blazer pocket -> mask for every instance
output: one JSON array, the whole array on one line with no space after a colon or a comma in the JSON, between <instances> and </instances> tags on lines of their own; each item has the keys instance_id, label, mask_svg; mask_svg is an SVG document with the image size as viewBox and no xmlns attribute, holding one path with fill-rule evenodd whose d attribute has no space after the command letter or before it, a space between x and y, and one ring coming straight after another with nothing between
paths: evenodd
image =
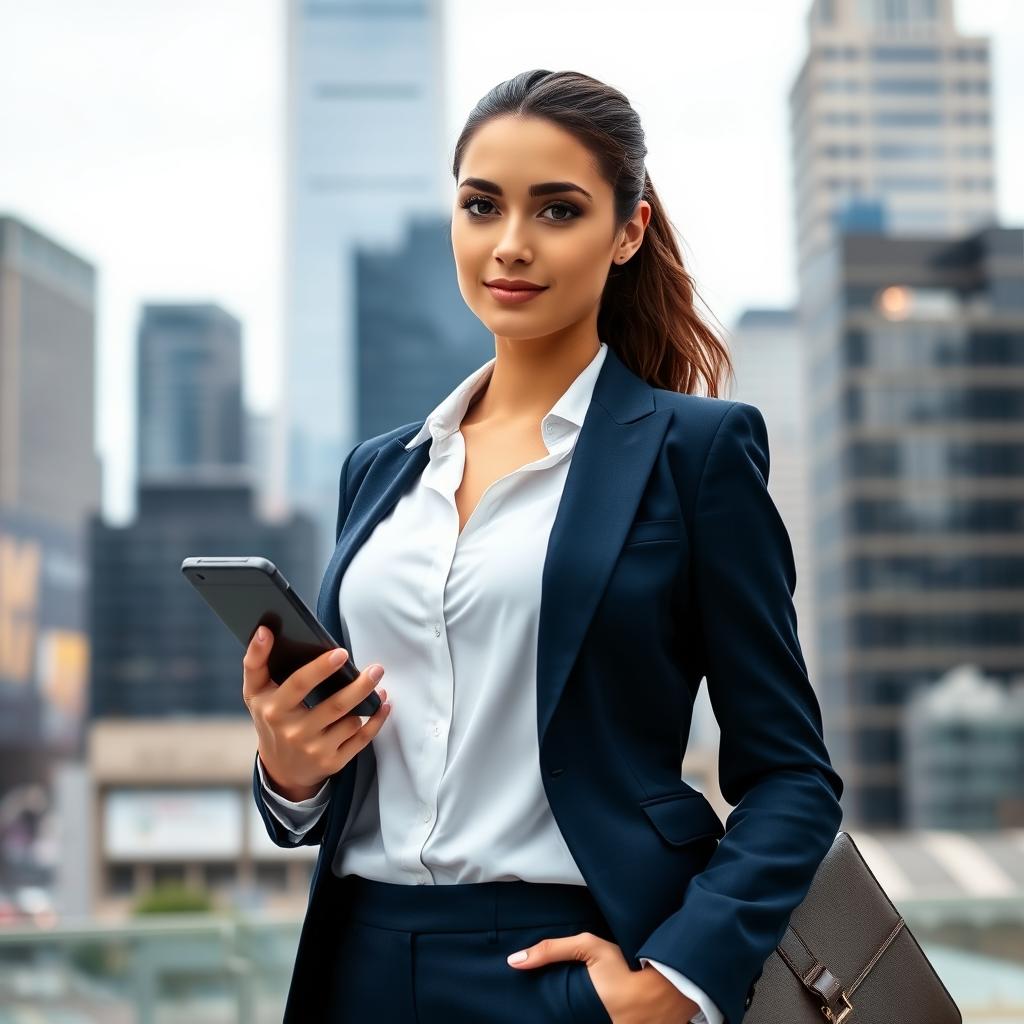
<instances>
[{"instance_id":1,"label":"blazer pocket","mask_svg":"<svg viewBox=\"0 0 1024 1024\"><path fill-rule=\"evenodd\" d=\"M725 828L714 809L701 792L694 791L678 794L672 794L648 798L639 804L660 835L672 846L681 846L710 835L720 839L725 833Z\"/></svg>"},{"instance_id":2,"label":"blazer pocket","mask_svg":"<svg viewBox=\"0 0 1024 1024\"><path fill-rule=\"evenodd\" d=\"M635 544L663 541L679 541L682 537L682 529L681 522L677 519L658 519L654 520L643 520L634 522L627 535L624 546Z\"/></svg>"}]
</instances>

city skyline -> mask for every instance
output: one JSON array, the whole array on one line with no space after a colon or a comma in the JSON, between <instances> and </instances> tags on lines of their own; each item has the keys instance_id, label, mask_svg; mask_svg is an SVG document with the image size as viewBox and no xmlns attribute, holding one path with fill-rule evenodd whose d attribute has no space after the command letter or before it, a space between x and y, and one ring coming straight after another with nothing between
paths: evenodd
<instances>
[{"instance_id":1,"label":"city skyline","mask_svg":"<svg viewBox=\"0 0 1024 1024\"><path fill-rule=\"evenodd\" d=\"M65 0L46 0L29 8L0 0L0 18L15 43L3 68L0 128L11 149L0 176L0 210L23 219L96 265L98 272L97 449L104 463L103 513L112 522L125 522L133 508L134 403L115 401L133 386L137 324L144 302L216 302L243 322L245 405L257 413L267 412L280 396L276 378L282 322L284 4L184 4L162 14L119 2L100 19ZM528 67L575 68L623 89L640 113L648 135L650 174L683 241L683 253L715 325L730 331L747 306L789 306L796 293L786 96L805 51L807 0L778 0L769 7L748 0L715 6L644 4L631 8L637 38L623 48L624 27L612 8L563 2L549 19L539 3L489 15L483 35L466 0L452 0L444 8L450 67L444 125L449 156L462 122L475 101L494 84ZM962 33L990 35L993 49L996 204L1001 225L1024 224L1024 141L1012 133L1013 106L1024 94L1024 67L1011 56L1024 46L1024 6L1005 0L958 0L956 21ZM701 39L729 40L728 53L703 45ZM647 39L642 31L653 23L660 30ZM737 16L747 30L735 35Z\"/></svg>"}]
</instances>

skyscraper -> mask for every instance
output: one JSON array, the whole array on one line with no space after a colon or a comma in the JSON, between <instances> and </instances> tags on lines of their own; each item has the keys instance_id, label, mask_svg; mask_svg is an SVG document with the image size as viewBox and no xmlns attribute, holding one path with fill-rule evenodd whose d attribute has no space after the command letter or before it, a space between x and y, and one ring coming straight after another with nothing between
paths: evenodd
<instances>
[{"instance_id":1,"label":"skyscraper","mask_svg":"<svg viewBox=\"0 0 1024 1024\"><path fill-rule=\"evenodd\" d=\"M55 758L78 752L90 650L85 629L86 560L82 551L90 516L98 511L101 497L101 466L95 450L96 269L89 261L15 215L0 215L0 805L14 811L0 847L0 886L39 885L49 874L41 841L49 815L44 796Z\"/></svg>"},{"instance_id":2,"label":"skyscraper","mask_svg":"<svg viewBox=\"0 0 1024 1024\"><path fill-rule=\"evenodd\" d=\"M891 827L907 823L902 726L909 697L957 666L970 665L1005 684L1024 671L1024 488L1024 229L986 228L958 240L846 235L835 241L823 286L807 300L810 348L816 353L809 394L811 480L814 491L815 603L820 696L830 753L847 786L842 799L852 825Z\"/></svg>"},{"instance_id":3,"label":"skyscraper","mask_svg":"<svg viewBox=\"0 0 1024 1024\"><path fill-rule=\"evenodd\" d=\"M360 403L357 345L373 345L374 339L357 337L352 250L356 244L392 246L400 242L405 219L410 213L436 213L448 205L449 172L443 128L442 8L440 2L351 4L290 0L288 7L285 304L282 412L286 423L276 435L287 444L284 501L304 508L317 519L327 555L333 545L339 471L343 457L355 442Z\"/></svg>"},{"instance_id":4,"label":"skyscraper","mask_svg":"<svg viewBox=\"0 0 1024 1024\"><path fill-rule=\"evenodd\" d=\"M891 826L907 823L900 726L910 691L933 684L951 666L965 662L1001 674L1018 668L1020 653L995 591L1022 586L1007 530L1021 509L1011 480L1020 457L1012 423L1021 395L998 387L1008 367L1020 367L1020 232L999 229L996 218L988 39L963 36L955 27L953 0L812 0L807 17L809 48L790 93L801 362L808 407L804 425L813 534L814 608L819 689L831 755L847 784L842 803L851 824Z\"/></svg>"},{"instance_id":5,"label":"skyscraper","mask_svg":"<svg viewBox=\"0 0 1024 1024\"><path fill-rule=\"evenodd\" d=\"M448 217L411 217L403 243L391 250L355 251L355 274L358 290L358 335L373 342L359 347L358 378L361 398L357 430L360 437L370 437L423 417L464 378L495 355L494 336L467 305L459 292ZM403 295L400 315L395 308L395 294Z\"/></svg>"},{"instance_id":6,"label":"skyscraper","mask_svg":"<svg viewBox=\"0 0 1024 1024\"><path fill-rule=\"evenodd\" d=\"M138 336L138 432L137 475L139 484L208 478L220 481L250 479L244 453L241 375L241 325L237 319L213 304L147 304L144 308Z\"/></svg>"},{"instance_id":7,"label":"skyscraper","mask_svg":"<svg viewBox=\"0 0 1024 1024\"><path fill-rule=\"evenodd\" d=\"M887 234L956 235L995 221L990 50L988 39L962 36L955 27L953 0L813 0L807 16L808 52L789 95L797 251L802 288L813 287L811 259L837 231L876 230Z\"/></svg>"},{"instance_id":8,"label":"skyscraper","mask_svg":"<svg viewBox=\"0 0 1024 1024\"><path fill-rule=\"evenodd\" d=\"M77 534L84 532L87 516L99 507L101 498L101 469L95 450L94 408L96 270L89 262L16 217L0 215L0 510L6 509Z\"/></svg>"}]
</instances>

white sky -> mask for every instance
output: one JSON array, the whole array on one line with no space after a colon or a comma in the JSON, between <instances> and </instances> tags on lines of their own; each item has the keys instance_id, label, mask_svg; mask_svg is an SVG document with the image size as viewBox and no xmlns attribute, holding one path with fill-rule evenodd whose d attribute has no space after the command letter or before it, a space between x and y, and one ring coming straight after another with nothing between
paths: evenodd
<instances>
[{"instance_id":1,"label":"white sky","mask_svg":"<svg viewBox=\"0 0 1024 1024\"><path fill-rule=\"evenodd\" d=\"M104 461L104 513L122 523L133 507L134 339L140 305L146 301L216 301L242 320L245 346L245 401L264 412L277 400L276 372L281 316L281 283L284 0L30 0L0 0L0 211L18 215L98 266L97 447ZM447 0L447 152L474 102L496 83L528 68L576 69L606 81L623 91L640 113L647 135L649 172L684 243L683 251L706 306L728 328L747 306L785 306L795 300L787 93L806 47L804 19L811 0L584 0L521 0L507 8ZM1024 2L1020 0L956 0L960 31L992 37L993 45L997 201L1002 224L1024 226Z\"/></svg>"}]
</instances>

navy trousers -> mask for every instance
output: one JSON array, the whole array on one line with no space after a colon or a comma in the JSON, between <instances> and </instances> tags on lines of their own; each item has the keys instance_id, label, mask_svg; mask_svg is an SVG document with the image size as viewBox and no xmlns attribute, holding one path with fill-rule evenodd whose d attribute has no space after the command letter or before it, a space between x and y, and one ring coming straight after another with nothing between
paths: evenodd
<instances>
[{"instance_id":1,"label":"navy trousers","mask_svg":"<svg viewBox=\"0 0 1024 1024\"><path fill-rule=\"evenodd\" d=\"M387 883L352 875L350 916L338 922L332 969L324 983L329 989L329 1024L519 1024L612 1024L582 960L561 961L530 969L511 967L505 957L548 937L560 937L588 931L612 941L610 928L585 886L517 881L425 885Z\"/></svg>"}]
</instances>

